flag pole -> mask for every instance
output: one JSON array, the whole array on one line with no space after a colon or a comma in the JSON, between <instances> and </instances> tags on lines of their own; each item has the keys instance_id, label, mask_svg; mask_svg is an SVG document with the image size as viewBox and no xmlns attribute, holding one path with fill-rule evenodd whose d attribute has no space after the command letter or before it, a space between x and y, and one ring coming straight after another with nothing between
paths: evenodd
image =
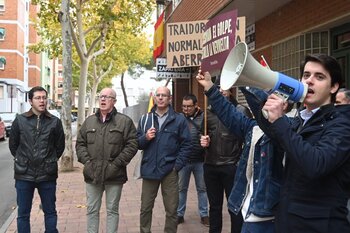
<instances>
[{"instance_id":1,"label":"flag pole","mask_svg":"<svg viewBox=\"0 0 350 233\"><path fill-rule=\"evenodd\" d=\"M204 93L204 135L207 135L207 97Z\"/></svg>"}]
</instances>

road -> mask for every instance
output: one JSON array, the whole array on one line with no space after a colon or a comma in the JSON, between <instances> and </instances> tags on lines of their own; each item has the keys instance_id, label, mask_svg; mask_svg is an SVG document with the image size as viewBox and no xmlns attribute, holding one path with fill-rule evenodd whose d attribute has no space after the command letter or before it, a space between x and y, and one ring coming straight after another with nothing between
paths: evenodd
<instances>
[{"instance_id":1,"label":"road","mask_svg":"<svg viewBox=\"0 0 350 233\"><path fill-rule=\"evenodd\" d=\"M5 222L11 214L16 206L16 193L14 185L13 170L13 158L8 148L8 139L5 141L1 141L0 144L0 185L1 183L0 190L0 228Z\"/></svg>"}]
</instances>

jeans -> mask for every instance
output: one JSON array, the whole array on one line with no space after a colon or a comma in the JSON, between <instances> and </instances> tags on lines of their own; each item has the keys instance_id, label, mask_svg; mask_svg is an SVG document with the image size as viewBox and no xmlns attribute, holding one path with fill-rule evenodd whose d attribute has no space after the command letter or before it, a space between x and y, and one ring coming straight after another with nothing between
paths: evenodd
<instances>
[{"instance_id":1,"label":"jeans","mask_svg":"<svg viewBox=\"0 0 350 233\"><path fill-rule=\"evenodd\" d=\"M209 223L210 221L209 232L212 233L221 233L222 229L222 215L224 192L227 200L228 199L233 186L234 178L236 170L236 166L232 164L216 166L207 164L204 164L204 179L206 184L209 203ZM231 223L231 233L240 233L243 221L242 213L236 215L229 211Z\"/></svg>"},{"instance_id":2,"label":"jeans","mask_svg":"<svg viewBox=\"0 0 350 233\"><path fill-rule=\"evenodd\" d=\"M35 188L37 188L41 200L42 208L44 213L45 227L45 233L58 233L57 226L57 215L55 201L56 203L56 181L49 181L37 182L39 183L29 181L19 180L15 179L15 186L17 194L18 215L17 218L17 227L18 233L27 233L31 232L30 223L30 216Z\"/></svg>"},{"instance_id":3,"label":"jeans","mask_svg":"<svg viewBox=\"0 0 350 233\"><path fill-rule=\"evenodd\" d=\"M200 217L208 217L208 202L205 183L204 181L203 162L196 162L194 163L187 163L185 167L182 168L179 172L179 205L177 209L177 215L183 217L185 214L186 208L187 194L191 175L191 171L193 174L195 179L195 183L197 192L198 204L198 208Z\"/></svg>"},{"instance_id":4,"label":"jeans","mask_svg":"<svg viewBox=\"0 0 350 233\"><path fill-rule=\"evenodd\" d=\"M274 233L275 231L274 220L267 220L269 221L253 222L244 222L242 228L241 233Z\"/></svg>"},{"instance_id":5,"label":"jeans","mask_svg":"<svg viewBox=\"0 0 350 233\"><path fill-rule=\"evenodd\" d=\"M121 196L123 184L117 185L106 185L98 184L100 185L90 184L86 183L87 207L87 233L98 233L99 231L100 213L100 209L102 201L102 195L105 190L106 201L106 205L107 217L106 225L107 233L115 233L118 231L119 217L119 203Z\"/></svg>"},{"instance_id":6,"label":"jeans","mask_svg":"<svg viewBox=\"0 0 350 233\"><path fill-rule=\"evenodd\" d=\"M152 217L154 203L158 193L159 186L161 186L161 190L165 212L165 220L164 233L177 233L177 218L178 196L179 192L178 187L178 171L172 171L161 180L155 180L143 179L142 184L141 202L140 225L140 233L151 233Z\"/></svg>"}]
</instances>

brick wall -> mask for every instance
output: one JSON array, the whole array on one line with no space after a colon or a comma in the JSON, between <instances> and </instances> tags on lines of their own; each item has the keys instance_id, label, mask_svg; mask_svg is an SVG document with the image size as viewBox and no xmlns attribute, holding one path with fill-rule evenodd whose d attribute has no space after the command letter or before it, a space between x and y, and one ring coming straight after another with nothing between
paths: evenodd
<instances>
[{"instance_id":1,"label":"brick wall","mask_svg":"<svg viewBox=\"0 0 350 233\"><path fill-rule=\"evenodd\" d=\"M217 10L222 8L232 1L230 0L183 0L176 8L174 12L166 19L168 23L175 22L181 22L201 20L210 18Z\"/></svg>"},{"instance_id":2,"label":"brick wall","mask_svg":"<svg viewBox=\"0 0 350 233\"><path fill-rule=\"evenodd\" d=\"M254 54L254 56L258 57L263 53L267 61L271 61L272 53L271 44L275 43L293 35L301 34L306 31L316 26L349 13L350 11L350 1L346 0L334 0L330 1L326 0L294 0L284 6L280 9L257 22L256 23L256 47L257 49L268 46L269 47Z\"/></svg>"}]
</instances>

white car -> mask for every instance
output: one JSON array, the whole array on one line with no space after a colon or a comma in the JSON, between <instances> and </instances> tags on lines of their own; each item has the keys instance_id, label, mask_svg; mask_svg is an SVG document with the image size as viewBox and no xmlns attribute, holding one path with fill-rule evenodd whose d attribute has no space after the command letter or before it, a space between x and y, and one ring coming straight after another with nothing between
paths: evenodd
<instances>
[{"instance_id":1,"label":"white car","mask_svg":"<svg viewBox=\"0 0 350 233\"><path fill-rule=\"evenodd\" d=\"M15 120L17 113L13 112L1 112L0 114L0 118L1 117L3 122L5 123L6 137L9 137L10 135L10 134L12 123Z\"/></svg>"},{"instance_id":2,"label":"white car","mask_svg":"<svg viewBox=\"0 0 350 233\"><path fill-rule=\"evenodd\" d=\"M61 115L59 111L55 109L48 109L48 113L49 112L53 115L59 118L60 120L61 116Z\"/></svg>"}]
</instances>

